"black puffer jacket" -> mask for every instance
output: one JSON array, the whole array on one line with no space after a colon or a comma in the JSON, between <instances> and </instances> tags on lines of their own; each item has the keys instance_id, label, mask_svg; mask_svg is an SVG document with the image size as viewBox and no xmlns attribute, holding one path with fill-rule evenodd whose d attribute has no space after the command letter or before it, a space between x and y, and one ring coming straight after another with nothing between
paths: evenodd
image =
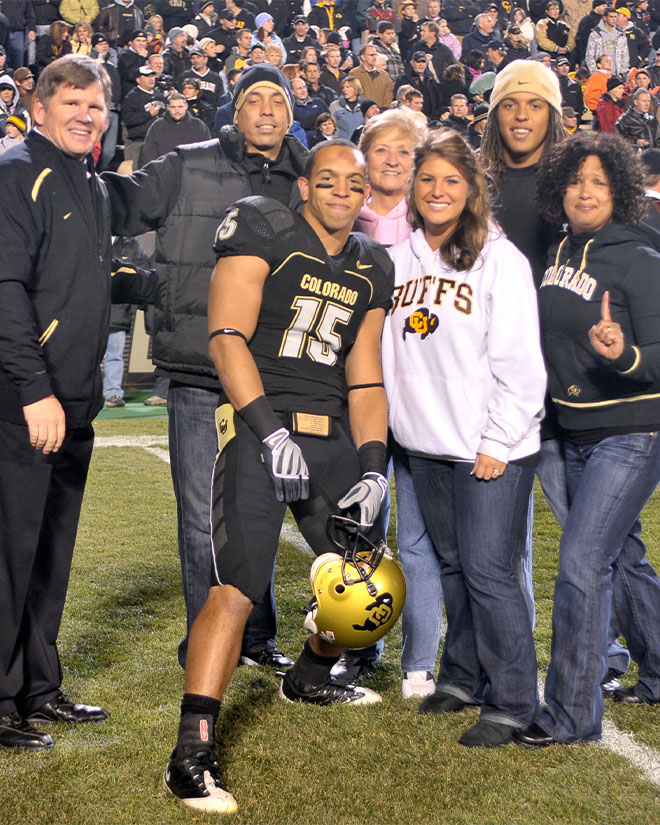
<instances>
[{"instance_id":1,"label":"black puffer jacket","mask_svg":"<svg viewBox=\"0 0 660 825\"><path fill-rule=\"evenodd\" d=\"M631 143L638 146L637 141L641 139L648 141L648 146L643 144L643 148L653 148L658 146L658 121L649 113L640 113L635 110L633 104L631 107L620 116L615 125L615 131Z\"/></svg>"},{"instance_id":2,"label":"black puffer jacket","mask_svg":"<svg viewBox=\"0 0 660 825\"><path fill-rule=\"evenodd\" d=\"M240 198L255 194L254 178L250 176L246 162L244 136L233 127L224 127L219 139L180 147L130 176L107 173L103 176L111 198L113 234L133 236L152 229L157 230L155 265L159 283L154 324L153 359L162 374L191 386L214 388L218 386L215 368L208 354L207 310L209 284L216 261L213 244L217 228L224 218L227 207ZM291 192L287 204L295 209L301 201L295 181L302 172L307 151L296 139L286 136L280 157L264 170L264 180L272 181L273 195L278 190ZM258 187L258 194L267 194L271 188L267 182Z\"/></svg>"}]
</instances>

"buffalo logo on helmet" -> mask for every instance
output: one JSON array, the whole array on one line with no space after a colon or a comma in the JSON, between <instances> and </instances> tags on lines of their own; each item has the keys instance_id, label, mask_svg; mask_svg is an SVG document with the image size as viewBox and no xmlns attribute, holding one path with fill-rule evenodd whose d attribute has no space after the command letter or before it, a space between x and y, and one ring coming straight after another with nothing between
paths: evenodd
<instances>
[{"instance_id":1,"label":"buffalo logo on helmet","mask_svg":"<svg viewBox=\"0 0 660 825\"><path fill-rule=\"evenodd\" d=\"M375 601L365 606L365 611L372 611L371 614L362 625L356 624L352 625L355 630L372 632L384 625L390 620L393 612L393 598L390 593L385 592L378 595Z\"/></svg>"},{"instance_id":2,"label":"buffalo logo on helmet","mask_svg":"<svg viewBox=\"0 0 660 825\"><path fill-rule=\"evenodd\" d=\"M424 307L412 313L404 322L403 337L405 341L407 333L421 335L422 340L437 329L439 322L437 315L430 313L428 308Z\"/></svg>"}]
</instances>

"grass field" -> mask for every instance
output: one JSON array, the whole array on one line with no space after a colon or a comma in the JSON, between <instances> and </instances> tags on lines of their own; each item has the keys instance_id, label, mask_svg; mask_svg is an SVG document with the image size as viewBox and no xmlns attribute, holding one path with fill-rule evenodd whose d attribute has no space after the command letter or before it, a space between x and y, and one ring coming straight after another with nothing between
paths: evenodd
<instances>
[{"instance_id":1,"label":"grass field","mask_svg":"<svg viewBox=\"0 0 660 825\"><path fill-rule=\"evenodd\" d=\"M457 745L458 735L474 721L474 712L437 718L418 717L415 702L405 703L400 696L398 629L389 636L384 662L367 684L383 694L383 705L367 708L319 708L286 704L276 698L277 678L265 669L238 669L224 703L217 737L225 743L219 758L228 785L239 801L239 813L229 820L237 825L433 825L495 825L569 823L628 824L660 822L660 707L629 708L607 704L608 741L622 741L625 752L641 755L652 768L646 772L604 746L575 746L526 751L511 745L495 751L470 750ZM75 698L104 704L112 713L106 725L57 728L55 749L43 754L0 752L0 825L163 825L212 821L179 805L163 790L161 776L174 740L183 681L175 651L185 625L177 554L175 508L164 448L165 418L99 421L96 434L102 438L141 437L141 447L100 447L95 450L60 640L66 690ZM277 578L280 648L295 655L305 637L299 608L308 600L310 557L291 544L281 542ZM541 678L549 660L551 601L559 531L539 494L535 530L535 569L538 615L537 642ZM656 568L660 563L660 499L657 495L646 510L645 534ZM634 738L616 733L632 730Z\"/></svg>"}]
</instances>

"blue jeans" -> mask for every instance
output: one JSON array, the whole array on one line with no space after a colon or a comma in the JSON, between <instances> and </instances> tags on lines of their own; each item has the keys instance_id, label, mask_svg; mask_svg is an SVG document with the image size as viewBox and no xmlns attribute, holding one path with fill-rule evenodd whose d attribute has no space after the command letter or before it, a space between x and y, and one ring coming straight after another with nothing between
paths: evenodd
<instances>
[{"instance_id":1,"label":"blue jeans","mask_svg":"<svg viewBox=\"0 0 660 825\"><path fill-rule=\"evenodd\" d=\"M397 543L400 561L406 578L407 594L401 618L402 637L401 668L405 672L426 670L434 673L440 640L443 602L440 561L426 528L419 506L409 466L409 458L405 452L398 447L394 454L394 468L396 488L397 518Z\"/></svg>"},{"instance_id":2,"label":"blue jeans","mask_svg":"<svg viewBox=\"0 0 660 825\"><path fill-rule=\"evenodd\" d=\"M640 536L639 514L660 481L660 439L656 432L609 437L595 444L583 445L565 442L566 478L570 507L560 547L559 568L554 593L552 654L545 690L546 707L536 720L543 730L562 743L600 739L604 707L599 684L607 668L607 636L612 595L620 625L640 674L635 690L641 699L660 701L660 580L645 556L645 548Z\"/></svg>"},{"instance_id":3,"label":"blue jeans","mask_svg":"<svg viewBox=\"0 0 660 825\"><path fill-rule=\"evenodd\" d=\"M534 477L534 467L509 464L503 476L492 482L480 481L470 475L472 464L468 462L448 462L410 456L410 467L420 508L436 551L439 555L447 621L447 631L436 684L438 692L448 692L466 700L482 700L482 716L504 724L523 727L532 720L538 705L536 682L536 656L527 606L519 581L520 547L524 537L529 497Z\"/></svg>"},{"instance_id":4,"label":"blue jeans","mask_svg":"<svg viewBox=\"0 0 660 825\"><path fill-rule=\"evenodd\" d=\"M210 516L211 486L214 460L217 452L217 437L215 425L215 413L218 403L218 392L171 383L168 391L169 439L172 478L177 505L178 539L184 597L187 614L187 634L180 644L178 655L180 664L185 667L189 631L195 618L207 600L210 585L212 560ZM272 577L270 591L262 603L256 604L248 620L244 634L242 652L246 653L273 643L276 631L274 587Z\"/></svg>"},{"instance_id":5,"label":"blue jeans","mask_svg":"<svg viewBox=\"0 0 660 825\"><path fill-rule=\"evenodd\" d=\"M24 30L19 30L10 32L9 46L7 54L7 62L9 66L15 69L25 66L25 45L26 39Z\"/></svg>"},{"instance_id":6,"label":"blue jeans","mask_svg":"<svg viewBox=\"0 0 660 825\"><path fill-rule=\"evenodd\" d=\"M549 507L563 531L567 519L569 507L563 442L557 439L546 439L542 443L536 472ZM611 610L608 637L608 668L612 668L620 673L624 673L628 670L630 663L630 655L628 649L617 640L621 633L615 610Z\"/></svg>"},{"instance_id":7,"label":"blue jeans","mask_svg":"<svg viewBox=\"0 0 660 825\"><path fill-rule=\"evenodd\" d=\"M123 398L124 392L122 385L124 366L123 356L126 338L126 331L109 332L106 351L103 364L104 370L103 390L106 400L112 396L118 396Z\"/></svg>"}]
</instances>

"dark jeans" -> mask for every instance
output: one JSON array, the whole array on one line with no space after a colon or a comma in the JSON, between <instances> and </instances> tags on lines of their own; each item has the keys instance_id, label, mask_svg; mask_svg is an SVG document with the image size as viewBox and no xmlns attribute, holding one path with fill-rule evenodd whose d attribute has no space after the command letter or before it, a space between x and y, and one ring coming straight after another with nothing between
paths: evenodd
<instances>
[{"instance_id":1,"label":"dark jeans","mask_svg":"<svg viewBox=\"0 0 660 825\"><path fill-rule=\"evenodd\" d=\"M534 477L534 468L511 464L498 480L483 482L470 475L472 463L434 460L410 456L410 467L421 511L440 561L442 585L448 626L436 685L438 690L451 693L466 700L482 699L482 716L501 723L522 726L531 722L537 708L536 657L528 610L519 579L520 547L524 538L529 497Z\"/></svg>"}]
</instances>

